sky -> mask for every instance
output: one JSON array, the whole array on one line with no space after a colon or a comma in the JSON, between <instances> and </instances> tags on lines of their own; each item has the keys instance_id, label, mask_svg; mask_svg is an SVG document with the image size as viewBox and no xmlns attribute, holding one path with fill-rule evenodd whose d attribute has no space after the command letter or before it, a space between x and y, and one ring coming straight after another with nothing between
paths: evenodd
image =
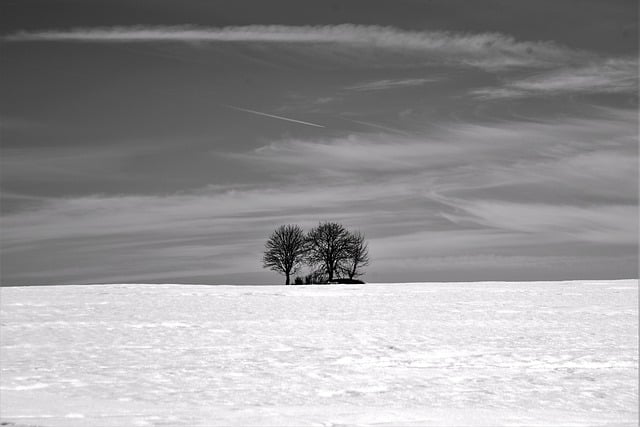
<instances>
[{"instance_id":1,"label":"sky","mask_svg":"<svg viewBox=\"0 0 640 427\"><path fill-rule=\"evenodd\" d=\"M323 221L336 221L367 236L371 259L365 282L607 279L638 277L638 3L634 0L392 0L154 1L90 0L4 1L0 13L0 174L1 278L3 284L154 283L271 284L283 279L260 264L266 238L277 225L295 223L308 230Z\"/></svg>"}]
</instances>

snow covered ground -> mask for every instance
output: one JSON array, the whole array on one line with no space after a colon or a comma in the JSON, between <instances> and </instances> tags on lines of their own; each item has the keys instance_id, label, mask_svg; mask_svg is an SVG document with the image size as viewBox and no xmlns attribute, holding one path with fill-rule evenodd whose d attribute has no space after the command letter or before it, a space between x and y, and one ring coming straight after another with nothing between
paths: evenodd
<instances>
[{"instance_id":1,"label":"snow covered ground","mask_svg":"<svg viewBox=\"0 0 640 427\"><path fill-rule=\"evenodd\" d=\"M110 285L1 288L1 362L0 413L3 421L46 426L101 426L318 425L541 425L570 426L593 425L638 425L638 280L498 283L384 284L280 287L164 285Z\"/></svg>"}]
</instances>

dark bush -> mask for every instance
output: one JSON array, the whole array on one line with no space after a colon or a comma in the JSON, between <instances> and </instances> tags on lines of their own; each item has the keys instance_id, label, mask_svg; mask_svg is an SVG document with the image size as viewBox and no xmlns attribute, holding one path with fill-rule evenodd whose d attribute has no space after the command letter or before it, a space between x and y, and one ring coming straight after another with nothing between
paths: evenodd
<instances>
[{"instance_id":1,"label":"dark bush","mask_svg":"<svg viewBox=\"0 0 640 427\"><path fill-rule=\"evenodd\" d=\"M334 284L363 284L366 282L356 279L343 278L339 278L333 280L327 283Z\"/></svg>"},{"instance_id":2,"label":"dark bush","mask_svg":"<svg viewBox=\"0 0 640 427\"><path fill-rule=\"evenodd\" d=\"M302 277L298 276L296 276L295 281L294 280L295 285L302 285L304 283Z\"/></svg>"}]
</instances>

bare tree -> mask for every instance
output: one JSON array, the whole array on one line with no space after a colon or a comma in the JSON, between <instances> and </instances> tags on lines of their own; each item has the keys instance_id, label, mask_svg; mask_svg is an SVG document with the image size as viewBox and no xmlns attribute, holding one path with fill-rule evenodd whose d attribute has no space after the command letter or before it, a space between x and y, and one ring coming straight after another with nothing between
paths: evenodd
<instances>
[{"instance_id":1,"label":"bare tree","mask_svg":"<svg viewBox=\"0 0 640 427\"><path fill-rule=\"evenodd\" d=\"M265 245L265 250L263 258L263 266L286 276L285 284L290 286L290 278L291 274L295 274L303 262L306 251L306 239L303 230L297 225L289 225L279 226L270 236Z\"/></svg>"},{"instance_id":2,"label":"bare tree","mask_svg":"<svg viewBox=\"0 0 640 427\"><path fill-rule=\"evenodd\" d=\"M364 273L361 269L369 264L368 244L366 243L364 234L358 231L350 234L350 242L348 250L349 256L339 267L340 273L346 275L349 279L353 279L356 277L362 276Z\"/></svg>"},{"instance_id":3,"label":"bare tree","mask_svg":"<svg viewBox=\"0 0 640 427\"><path fill-rule=\"evenodd\" d=\"M334 280L334 274L339 273L341 267L350 257L350 248L351 242L350 233L340 224L332 222L321 223L309 232L307 236L309 247L307 261L312 265L318 266L326 274L328 282Z\"/></svg>"}]
</instances>

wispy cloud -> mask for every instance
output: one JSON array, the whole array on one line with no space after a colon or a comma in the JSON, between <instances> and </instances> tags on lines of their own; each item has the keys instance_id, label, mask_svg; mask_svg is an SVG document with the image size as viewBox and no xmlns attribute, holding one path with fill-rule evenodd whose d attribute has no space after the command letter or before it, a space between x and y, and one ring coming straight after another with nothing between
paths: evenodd
<instances>
[{"instance_id":1,"label":"wispy cloud","mask_svg":"<svg viewBox=\"0 0 640 427\"><path fill-rule=\"evenodd\" d=\"M293 166L299 166L306 171L351 171L355 173L367 171L395 171L404 173L433 167L437 168L463 166L475 162L498 162L501 167L490 170L501 170L507 164L522 165L531 164L533 169L546 167L559 159L568 159L577 156L604 152L610 155L600 168L608 170L614 175L620 176L620 169L611 168L611 155L619 154L620 159L633 159L637 158L636 135L637 120L633 111L609 109L593 109L591 116L545 120L539 122L521 121L507 121L499 124L465 123L442 123L438 131L420 135L403 136L384 134L354 134L343 137L312 140L291 139L275 141L248 153L239 154L238 157L264 164L282 165L287 170ZM477 168L480 176L485 176L484 168ZM540 177L548 176L546 170ZM471 165L467 169L477 169ZM582 157L586 163L588 158Z\"/></svg>"},{"instance_id":2,"label":"wispy cloud","mask_svg":"<svg viewBox=\"0 0 640 427\"><path fill-rule=\"evenodd\" d=\"M631 203L633 183L616 190L629 200L616 202L599 201L594 196L629 177L625 168L587 181L579 173L572 178L558 169L542 166L527 168L512 159L498 176L479 174L480 167L488 169L508 159L497 154L487 156L475 166L433 161L425 167L426 150L410 163L409 155L417 146L397 145L395 151L405 151L406 155L393 157L393 150L378 151L378 155L364 159L361 165L355 157L342 160L353 167L337 179L327 176L322 166L344 154L344 150L332 157L327 152L315 157L316 168L307 160L299 183L289 182L265 188L220 188L193 193L161 196L98 196L43 200L35 208L6 215L1 220L4 263L3 279L9 282L26 262L31 280L40 281L63 277L75 280L91 276L94 281L161 280L202 276L206 279L226 275L260 278L259 258L264 240L275 224L298 223L307 229L327 217L360 228L370 237L374 263L369 278L385 278L385 267L399 268L398 262L411 263L417 257L429 258L416 273L416 279L427 270L444 268L433 259L446 256L451 268L469 263L464 253L475 254L474 265L484 268L505 269L490 254L540 246L545 248L545 254L557 263L555 246L564 245L579 254L585 242L612 246L637 244L637 206ZM501 191L502 200L482 193L482 189L502 185L506 182L514 186L515 194L542 187L542 192L532 194L539 200L519 201L508 192ZM578 187L581 200L554 201L545 190L546 185ZM479 153L469 153L468 164L473 164ZM78 264L84 269L59 270ZM349 148L362 152L367 148L363 145ZM119 265L117 273L104 265ZM287 169L291 170L294 160L289 156ZM313 147L295 146L295 150L308 150ZM393 163L387 170L374 167ZM601 186L592 191L588 187L594 183Z\"/></svg>"},{"instance_id":3,"label":"wispy cloud","mask_svg":"<svg viewBox=\"0 0 640 427\"><path fill-rule=\"evenodd\" d=\"M443 205L468 210L487 201L510 203L521 202L518 188L508 192L504 185L542 190L533 194L541 208L558 203L551 188L565 188L574 198L566 200L581 208L599 205L613 206L613 202L602 198L615 194L621 207L637 202L638 182L632 178L638 167L637 138L637 119L634 111L598 109L598 115L590 118L556 119L543 123L520 122L491 125L452 124L445 130L431 135L404 137L386 134L360 134L339 138L312 141L298 139L277 141L250 152L233 157L282 172L281 185L264 188L264 184L249 186L214 186L194 193L165 196L98 196L50 200L44 207L3 217L3 245L71 236L105 234L164 229L187 223L184 218L190 218L196 227L228 218L278 216L313 206L342 206L348 201L356 203L376 201L382 196L434 199Z\"/></svg>"},{"instance_id":4,"label":"wispy cloud","mask_svg":"<svg viewBox=\"0 0 640 427\"><path fill-rule=\"evenodd\" d=\"M387 79L370 81L346 87L347 90L364 91L374 91L401 88L418 86L439 81L439 78L411 78L409 79Z\"/></svg>"},{"instance_id":5,"label":"wispy cloud","mask_svg":"<svg viewBox=\"0 0 640 427\"><path fill-rule=\"evenodd\" d=\"M422 138L381 135L355 135L345 138L313 142L296 140L278 142L265 146L246 157L262 164L271 164L289 172L297 170L307 176L330 177L332 172L341 177L368 179L377 184L382 195L385 191L385 182L404 187L406 193L429 199L452 209L442 209L442 216L458 226L486 227L498 230L543 234L553 229L554 238L560 236L569 241L591 241L624 244L636 242L638 182L628 177L637 176L638 162L635 113L626 111L601 110L596 117L553 120L543 123L520 122L497 125L454 125L446 132Z\"/></svg>"},{"instance_id":6,"label":"wispy cloud","mask_svg":"<svg viewBox=\"0 0 640 427\"><path fill-rule=\"evenodd\" d=\"M260 258L265 238L276 224L298 223L308 228L327 218L354 225L351 216L360 215L358 205L375 201L379 196L377 185L355 184L338 185L334 183L318 186L289 184L285 186L247 189L206 189L188 194L173 194L161 196L95 196L42 200L38 206L18 213L6 214L0 219L3 257L3 282L11 284L13 280L38 282L55 280L76 281L91 277L92 281L149 280L202 276L206 280L232 274L237 281L261 276ZM404 191L402 185L390 184L385 187L388 197ZM355 221L361 226L367 222Z\"/></svg>"},{"instance_id":7,"label":"wispy cloud","mask_svg":"<svg viewBox=\"0 0 640 427\"><path fill-rule=\"evenodd\" d=\"M3 250L18 249L24 244L60 239L72 239L84 237L104 237L134 233L141 235L166 236L180 235L184 237L233 233L237 236L248 223L270 224L283 218L304 217L314 222L319 221L319 211L375 200L379 195L377 184L353 184L340 185L335 183L318 186L291 183L280 187L273 186L236 189L233 185L222 189L205 189L187 194L173 194L162 196L102 196L98 195L82 197L44 200L42 205L35 209L7 215L1 218ZM407 194L401 183L391 183L385 187L390 195ZM309 206L319 206L318 210L309 212Z\"/></svg>"},{"instance_id":8,"label":"wispy cloud","mask_svg":"<svg viewBox=\"0 0 640 427\"><path fill-rule=\"evenodd\" d=\"M584 207L568 205L553 205L538 203L517 203L494 200L465 200L439 197L438 201L449 204L465 214L443 214L449 219L457 223L474 223L493 228L504 230L518 231L530 234L540 234L559 235L568 240L587 242L626 244L637 244L638 226L638 207L631 205L605 206L594 206Z\"/></svg>"},{"instance_id":9,"label":"wispy cloud","mask_svg":"<svg viewBox=\"0 0 640 427\"><path fill-rule=\"evenodd\" d=\"M186 193L146 196L100 195L43 200L19 212L10 212L0 219L3 256L3 280L44 280L52 276L77 280L91 275L97 281L146 280L233 275L237 277L260 277L260 255L265 237L277 223L298 223L307 228L327 218L360 228L370 237L373 260L370 279L385 278L385 267L394 268L429 258L415 274L417 278L429 271L468 265L494 270L527 263L527 257L538 265L541 256L553 256L558 266L568 250L575 256L588 253L590 244L610 254L626 254L624 267L629 268L628 254L637 246L638 181L637 115L631 110L593 108L579 117L558 117L537 122L442 123L439 131L403 137L393 133L361 134L317 140L283 139L234 157L250 169L268 169L271 182L242 186L214 186ZM521 257L504 260L508 265L499 264L511 251ZM532 247L542 248L538 254L528 254ZM589 258L588 265L600 265L597 259ZM116 272L104 265L118 265Z\"/></svg>"},{"instance_id":10,"label":"wispy cloud","mask_svg":"<svg viewBox=\"0 0 640 427\"><path fill-rule=\"evenodd\" d=\"M233 156L265 165L283 166L287 171L294 167L304 171L316 173L345 172L349 173L405 171L420 169L426 166L425 159L431 157L431 162L444 162L455 159L459 148L435 141L424 141L416 139L394 137L390 142L388 134L370 135L359 135L355 134L348 137L314 141L300 140L279 141L261 147L250 153L239 154Z\"/></svg>"},{"instance_id":11,"label":"wispy cloud","mask_svg":"<svg viewBox=\"0 0 640 427\"><path fill-rule=\"evenodd\" d=\"M509 36L497 33L472 34L435 31L407 31L389 27L343 24L330 26L285 26L281 25L228 27L215 28L186 26L146 27L137 26L131 27L76 28L70 30L24 31L7 35L2 39L6 42L99 42L103 43L196 42L249 42L288 45L305 44L330 45L371 54L362 50L372 49L376 52L397 55L407 54L420 56L426 61L447 62L485 68L506 68L516 66L554 66L559 63L566 63L578 58L591 57L588 53L577 51L549 42L518 41Z\"/></svg>"},{"instance_id":12,"label":"wispy cloud","mask_svg":"<svg viewBox=\"0 0 640 427\"><path fill-rule=\"evenodd\" d=\"M506 98L517 98L529 96L544 96L564 94L613 93L633 93L638 91L638 58L617 58L593 62L577 67L562 67L557 70L540 73L530 77L509 81L502 86L477 89L470 92L476 96L487 99Z\"/></svg>"}]
</instances>

